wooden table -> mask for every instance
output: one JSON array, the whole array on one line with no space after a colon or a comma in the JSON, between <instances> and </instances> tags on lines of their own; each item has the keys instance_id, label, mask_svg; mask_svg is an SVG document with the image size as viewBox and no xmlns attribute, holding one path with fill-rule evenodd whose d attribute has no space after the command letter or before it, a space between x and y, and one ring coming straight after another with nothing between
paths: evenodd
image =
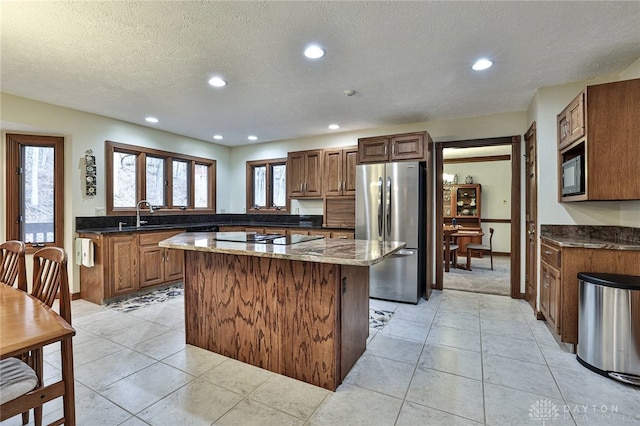
<instances>
[{"instance_id":1,"label":"wooden table","mask_svg":"<svg viewBox=\"0 0 640 426\"><path fill-rule=\"evenodd\" d=\"M485 235L482 231L474 230L466 230L459 226L443 226L443 231L445 247L445 272L449 272L450 268L449 264L450 262L450 242L452 238L465 237L481 237ZM459 264L455 264L456 268L468 270L471 270L469 258L469 254L467 252L467 265Z\"/></svg>"},{"instance_id":2,"label":"wooden table","mask_svg":"<svg viewBox=\"0 0 640 426\"><path fill-rule=\"evenodd\" d=\"M44 403L61 396L63 397L64 413L63 423L68 426L75 426L75 410L72 339L76 332L66 321L50 308L37 299L25 292L1 283L0 288L0 359L12 357L41 348L52 343L61 342L62 372L62 380L46 386L37 388L32 391L33 399ZM4 420L26 411L24 407L16 404L12 407L6 407L7 403L2 408L1 419ZM36 371L40 379L42 384L42 371Z\"/></svg>"}]
</instances>

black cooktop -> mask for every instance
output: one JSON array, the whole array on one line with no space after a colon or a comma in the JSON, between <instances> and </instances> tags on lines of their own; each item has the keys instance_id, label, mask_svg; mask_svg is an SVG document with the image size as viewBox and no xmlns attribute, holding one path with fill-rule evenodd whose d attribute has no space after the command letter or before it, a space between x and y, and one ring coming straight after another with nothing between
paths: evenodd
<instances>
[{"instance_id":1,"label":"black cooktop","mask_svg":"<svg viewBox=\"0 0 640 426\"><path fill-rule=\"evenodd\" d=\"M288 235L278 234L266 234L246 232L217 232L213 240L220 241L252 243L258 243L280 245L289 245L324 238L323 236L313 236L297 234Z\"/></svg>"}]
</instances>

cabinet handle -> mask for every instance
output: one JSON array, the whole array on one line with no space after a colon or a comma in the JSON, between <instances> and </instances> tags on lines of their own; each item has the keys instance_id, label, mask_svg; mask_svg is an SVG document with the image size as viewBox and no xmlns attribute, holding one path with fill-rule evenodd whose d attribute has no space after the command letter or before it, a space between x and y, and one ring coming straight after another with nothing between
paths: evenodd
<instances>
[{"instance_id":1,"label":"cabinet handle","mask_svg":"<svg viewBox=\"0 0 640 426\"><path fill-rule=\"evenodd\" d=\"M169 260L169 254L167 253L165 257L165 261L168 262Z\"/></svg>"},{"instance_id":2,"label":"cabinet handle","mask_svg":"<svg viewBox=\"0 0 640 426\"><path fill-rule=\"evenodd\" d=\"M392 155L395 156L396 154L396 145L394 144L392 144Z\"/></svg>"},{"instance_id":3,"label":"cabinet handle","mask_svg":"<svg viewBox=\"0 0 640 426\"><path fill-rule=\"evenodd\" d=\"M387 156L388 151L388 147L386 144L384 147L384 156Z\"/></svg>"},{"instance_id":4,"label":"cabinet handle","mask_svg":"<svg viewBox=\"0 0 640 426\"><path fill-rule=\"evenodd\" d=\"M553 253L550 251L546 251L545 249L544 253L547 255L551 255Z\"/></svg>"}]
</instances>

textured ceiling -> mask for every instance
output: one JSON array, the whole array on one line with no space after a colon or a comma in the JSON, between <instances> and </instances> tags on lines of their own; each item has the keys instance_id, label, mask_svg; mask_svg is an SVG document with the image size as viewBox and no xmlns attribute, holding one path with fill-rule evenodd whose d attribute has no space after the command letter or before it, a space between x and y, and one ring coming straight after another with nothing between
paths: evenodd
<instances>
[{"instance_id":1,"label":"textured ceiling","mask_svg":"<svg viewBox=\"0 0 640 426\"><path fill-rule=\"evenodd\" d=\"M344 131L388 125L525 110L538 87L619 73L640 57L640 2L319 2L71 1L2 1L1 88L3 92L148 126L212 142L213 133L225 135L220 143L232 146L248 144L247 135L256 134L261 142L329 133L327 125L337 121ZM318 42L328 50L324 58L310 62L301 55L308 42ZM494 67L482 73L472 72L469 65L481 55L495 60ZM206 84L214 73L223 76L230 84L221 90ZM160 123L151 126L143 120L146 115L158 116ZM353 88L358 94L347 98L342 92Z\"/></svg>"}]
</instances>

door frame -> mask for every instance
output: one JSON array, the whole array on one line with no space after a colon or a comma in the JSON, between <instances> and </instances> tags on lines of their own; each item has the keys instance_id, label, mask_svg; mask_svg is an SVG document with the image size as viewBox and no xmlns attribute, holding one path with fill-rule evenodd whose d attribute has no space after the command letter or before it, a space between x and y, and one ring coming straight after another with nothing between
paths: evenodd
<instances>
[{"instance_id":1,"label":"door frame","mask_svg":"<svg viewBox=\"0 0 640 426\"><path fill-rule=\"evenodd\" d=\"M538 241L537 236L538 230L537 207L537 194L538 190L537 169L537 137L536 122L534 121L526 132L524 137L525 147L525 215L525 228L527 241L525 247L525 297L538 317L539 311L537 307L538 289ZM530 238L534 239L533 244L531 244Z\"/></svg>"},{"instance_id":2,"label":"door frame","mask_svg":"<svg viewBox=\"0 0 640 426\"><path fill-rule=\"evenodd\" d=\"M444 221L443 208L443 171L444 165L443 148L462 148L511 145L511 210L510 214L511 234L510 242L511 246L510 257L510 298L521 299L526 296L521 290L521 176L521 163L522 151L520 134L513 136L453 141L435 143L435 213L436 241L443 241L444 236L441 225ZM444 273L440 262L437 261L435 289L443 290ZM443 259L443 244L435 244L435 251L436 259Z\"/></svg>"}]
</instances>

